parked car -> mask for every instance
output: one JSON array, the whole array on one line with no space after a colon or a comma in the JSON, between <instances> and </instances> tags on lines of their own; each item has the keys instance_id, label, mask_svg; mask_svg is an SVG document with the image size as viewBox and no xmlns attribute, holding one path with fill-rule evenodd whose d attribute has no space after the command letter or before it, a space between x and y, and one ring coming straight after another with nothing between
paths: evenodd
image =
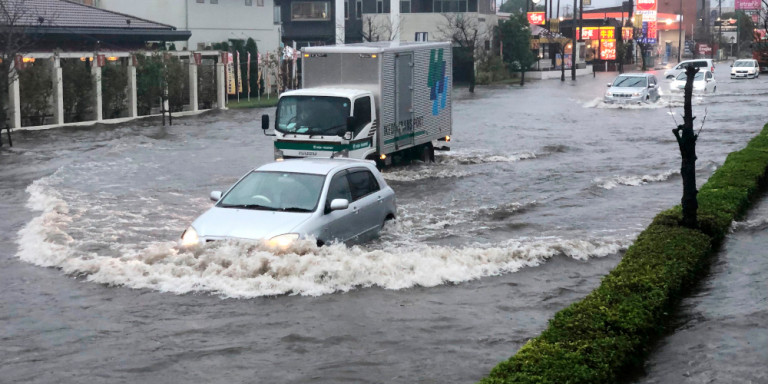
<instances>
[{"instance_id":1,"label":"parked car","mask_svg":"<svg viewBox=\"0 0 768 384\"><path fill-rule=\"evenodd\" d=\"M696 67L708 70L713 73L715 72L715 68L714 63L712 59L697 59L691 60L682 61L672 68L665 71L664 75L666 79L675 79L681 72L685 72L685 68L690 64L692 64Z\"/></svg>"},{"instance_id":2,"label":"parked car","mask_svg":"<svg viewBox=\"0 0 768 384\"><path fill-rule=\"evenodd\" d=\"M759 77L760 69L757 60L753 59L741 59L735 61L731 66L731 72L730 76L733 80L733 78L755 78Z\"/></svg>"},{"instance_id":3,"label":"parked car","mask_svg":"<svg viewBox=\"0 0 768 384\"><path fill-rule=\"evenodd\" d=\"M717 88L716 82L712 73L713 72L703 69L695 74L693 84L693 93L712 93L716 92ZM670 84L670 92L672 93L683 94L684 89L687 78L687 74L682 71Z\"/></svg>"},{"instance_id":4,"label":"parked car","mask_svg":"<svg viewBox=\"0 0 768 384\"><path fill-rule=\"evenodd\" d=\"M609 88L604 95L604 102L609 103L632 103L655 102L660 98L659 87L656 77L653 75L645 73L628 73L617 76L612 83L606 84Z\"/></svg>"},{"instance_id":5,"label":"parked car","mask_svg":"<svg viewBox=\"0 0 768 384\"><path fill-rule=\"evenodd\" d=\"M180 237L183 246L193 246L220 239L244 239L265 241L271 248L285 248L299 239L315 238L319 245L335 242L357 243L376 236L387 220L395 218L396 210L395 193L387 184L373 162L364 160L320 158L304 158L266 164L247 173L224 194L219 191L213 191L209 197L217 203L193 222Z\"/></svg>"}]
</instances>

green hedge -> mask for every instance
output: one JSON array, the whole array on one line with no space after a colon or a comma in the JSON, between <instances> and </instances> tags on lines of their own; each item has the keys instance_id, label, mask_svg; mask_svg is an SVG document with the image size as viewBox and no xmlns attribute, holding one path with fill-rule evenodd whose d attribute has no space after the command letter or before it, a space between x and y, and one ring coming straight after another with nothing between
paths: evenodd
<instances>
[{"instance_id":1,"label":"green hedge","mask_svg":"<svg viewBox=\"0 0 768 384\"><path fill-rule=\"evenodd\" d=\"M709 257L726 234L732 221L745 212L759 192L768 168L768 123L761 133L750 141L745 149L730 154L724 163L701 188L698 195L698 216L700 229L694 230L681 226L682 212L679 206L660 213L627 251L622 260L602 281L600 286L585 298L558 312L541 335L529 341L510 359L499 364L482 380L481 384L518 383L613 383L623 378L628 371L641 366L653 339L660 335L668 319L668 315L685 290L697 281L708 264Z\"/></svg>"}]
</instances>

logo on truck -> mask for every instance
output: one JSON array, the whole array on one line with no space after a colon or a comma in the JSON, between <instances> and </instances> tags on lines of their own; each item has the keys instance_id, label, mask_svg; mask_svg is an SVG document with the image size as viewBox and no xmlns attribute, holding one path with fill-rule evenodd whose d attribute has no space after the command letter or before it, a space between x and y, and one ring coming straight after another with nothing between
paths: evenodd
<instances>
[{"instance_id":1,"label":"logo on truck","mask_svg":"<svg viewBox=\"0 0 768 384\"><path fill-rule=\"evenodd\" d=\"M428 77L428 86L430 89L430 99L433 103L432 114L436 116L442 110L446 108L447 87L448 77L446 74L446 63L443 57L443 49L432 49L430 53L430 61Z\"/></svg>"}]
</instances>

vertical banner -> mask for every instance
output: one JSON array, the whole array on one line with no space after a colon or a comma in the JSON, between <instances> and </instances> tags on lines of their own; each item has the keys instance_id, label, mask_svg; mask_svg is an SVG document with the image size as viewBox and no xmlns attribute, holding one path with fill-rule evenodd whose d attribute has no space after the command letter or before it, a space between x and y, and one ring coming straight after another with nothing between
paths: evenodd
<instances>
[{"instance_id":1,"label":"vertical banner","mask_svg":"<svg viewBox=\"0 0 768 384\"><path fill-rule=\"evenodd\" d=\"M196 66L200 66L202 61L202 54L199 52L196 52L194 53L193 54Z\"/></svg>"},{"instance_id":2,"label":"vertical banner","mask_svg":"<svg viewBox=\"0 0 768 384\"><path fill-rule=\"evenodd\" d=\"M21 55L17 55L14 59L14 66L16 70L23 70L24 68L24 63L23 58Z\"/></svg>"},{"instance_id":3,"label":"vertical banner","mask_svg":"<svg viewBox=\"0 0 768 384\"><path fill-rule=\"evenodd\" d=\"M261 53L257 53L257 93L259 100L261 95L260 90L261 86L262 70L262 64Z\"/></svg>"},{"instance_id":4,"label":"vertical banner","mask_svg":"<svg viewBox=\"0 0 768 384\"><path fill-rule=\"evenodd\" d=\"M106 62L106 58L105 55L101 54L98 54L97 57L97 65L98 67L102 67L105 66Z\"/></svg>"},{"instance_id":5,"label":"vertical banner","mask_svg":"<svg viewBox=\"0 0 768 384\"><path fill-rule=\"evenodd\" d=\"M250 74L251 70L251 55L249 51L247 54L247 68L246 72L247 80L247 90L248 98L250 98L251 88L250 82L251 80Z\"/></svg>"},{"instance_id":6,"label":"vertical banner","mask_svg":"<svg viewBox=\"0 0 768 384\"><path fill-rule=\"evenodd\" d=\"M233 57L232 53L226 53L226 67L227 81L226 79L227 85L227 94L232 95L236 94L236 84Z\"/></svg>"},{"instance_id":7,"label":"vertical banner","mask_svg":"<svg viewBox=\"0 0 768 384\"><path fill-rule=\"evenodd\" d=\"M236 50L236 65L237 87L237 91L238 95L243 92L242 80L242 76L240 56L240 52Z\"/></svg>"}]
</instances>

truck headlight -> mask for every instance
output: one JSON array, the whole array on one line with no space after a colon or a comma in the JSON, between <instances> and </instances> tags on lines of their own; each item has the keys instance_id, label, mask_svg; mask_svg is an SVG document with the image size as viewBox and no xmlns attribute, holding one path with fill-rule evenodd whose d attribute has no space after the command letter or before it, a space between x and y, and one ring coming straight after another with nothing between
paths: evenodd
<instances>
[{"instance_id":1,"label":"truck headlight","mask_svg":"<svg viewBox=\"0 0 768 384\"><path fill-rule=\"evenodd\" d=\"M275 148L274 149L274 157L275 161L283 161L284 159L284 155L282 150Z\"/></svg>"},{"instance_id":2,"label":"truck headlight","mask_svg":"<svg viewBox=\"0 0 768 384\"><path fill-rule=\"evenodd\" d=\"M191 226L184 231L182 235L181 240L182 245L186 247L194 246L199 244L199 238L197 233L195 229Z\"/></svg>"},{"instance_id":3,"label":"truck headlight","mask_svg":"<svg viewBox=\"0 0 768 384\"><path fill-rule=\"evenodd\" d=\"M299 239L299 234L295 233L291 233L287 234L284 234L272 237L267 242L267 244L270 248L285 249L287 248L297 240Z\"/></svg>"}]
</instances>

